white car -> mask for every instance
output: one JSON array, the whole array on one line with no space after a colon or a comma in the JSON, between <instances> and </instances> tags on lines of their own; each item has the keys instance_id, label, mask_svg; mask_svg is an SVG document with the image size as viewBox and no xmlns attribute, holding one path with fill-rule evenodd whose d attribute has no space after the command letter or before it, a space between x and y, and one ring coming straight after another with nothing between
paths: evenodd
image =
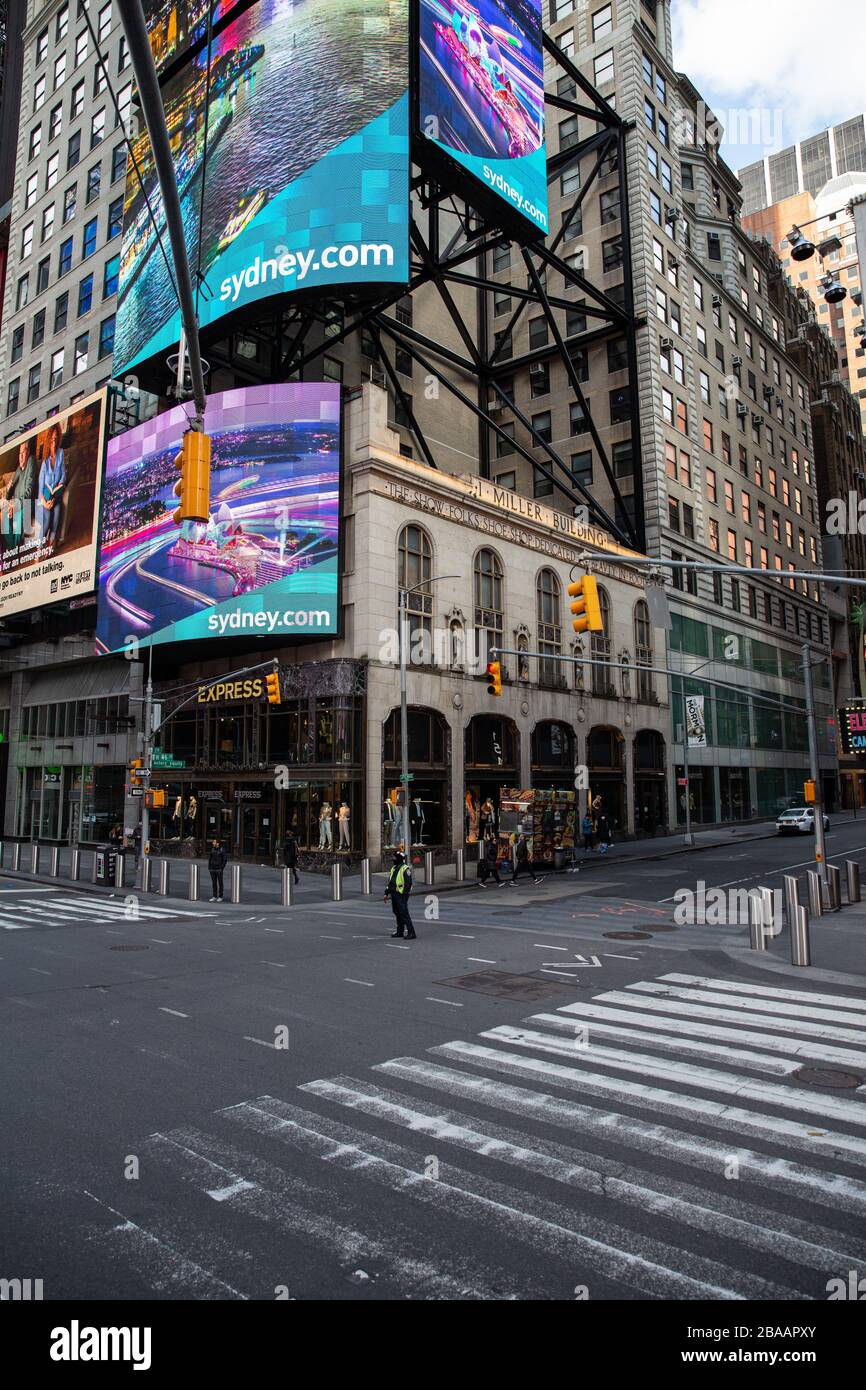
<instances>
[{"instance_id":1,"label":"white car","mask_svg":"<svg viewBox=\"0 0 866 1390\"><path fill-rule=\"evenodd\" d=\"M815 814L813 807L796 807L784 811L778 818L776 824L778 833L796 832L810 834L814 833L815 826L814 819ZM823 822L825 833L829 828L829 816L823 812Z\"/></svg>"}]
</instances>

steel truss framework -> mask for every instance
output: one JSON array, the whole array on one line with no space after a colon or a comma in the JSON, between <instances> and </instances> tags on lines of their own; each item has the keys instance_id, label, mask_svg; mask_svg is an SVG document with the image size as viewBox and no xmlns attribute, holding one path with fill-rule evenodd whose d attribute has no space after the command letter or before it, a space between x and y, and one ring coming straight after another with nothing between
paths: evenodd
<instances>
[{"instance_id":1,"label":"steel truss framework","mask_svg":"<svg viewBox=\"0 0 866 1390\"><path fill-rule=\"evenodd\" d=\"M595 124L594 133L548 159L548 186L586 160L590 166L556 234L547 241L518 244L476 207L423 172L414 177L412 191L415 208L410 234L411 264L409 285L391 288L376 300L351 298L296 302L280 318L272 335L271 380L302 375L332 347L364 331L374 343L380 364L422 459L437 468L434 450L423 432L385 343L405 354L477 418L480 473L490 476L490 437L502 439L588 518L625 545L644 550L643 495L628 190L625 135L631 127L594 88L546 31L543 46L554 64L573 85L569 97L546 91L546 105ZM506 381L514 372L559 360L613 496L612 516L508 393ZM613 336L626 339L629 388L628 414L634 483L633 510L629 510L580 381L574 359L584 347ZM561 246L601 171L618 174L624 300L620 305L560 255ZM434 287L458 334L462 350L447 348L400 319L399 302L428 284ZM507 355L514 330L531 309L544 315L550 340L516 357ZM526 272L525 284L489 279L486 269L494 250L511 245ZM505 328L488 341L489 295L509 295L517 304ZM575 310L591 321L583 332L566 340L556 320L555 310ZM476 290L478 327L467 323L450 289L455 285ZM546 285L552 271L584 297L578 302L549 293ZM509 434L499 417L504 406L530 437L527 445ZM242 365L216 348L207 350L212 362L238 369ZM448 374L451 367L463 378L466 390ZM445 242L442 230L456 226Z\"/></svg>"}]
</instances>

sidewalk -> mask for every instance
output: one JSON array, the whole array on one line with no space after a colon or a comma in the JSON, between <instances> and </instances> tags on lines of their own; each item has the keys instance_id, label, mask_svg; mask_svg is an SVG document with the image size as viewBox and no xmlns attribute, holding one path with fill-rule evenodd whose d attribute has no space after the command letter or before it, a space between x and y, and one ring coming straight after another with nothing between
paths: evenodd
<instances>
[{"instance_id":1,"label":"sidewalk","mask_svg":"<svg viewBox=\"0 0 866 1390\"><path fill-rule=\"evenodd\" d=\"M694 849L685 849L682 832L652 839L616 842L608 854L576 852L581 874L625 860L631 863L649 862L754 841L776 838L775 819L741 826L694 831ZM95 885L90 881L91 851L82 846L80 881L71 881L71 849L60 849L58 878L54 878L44 870L49 862L49 850L43 850L39 873L34 875L22 866L30 864L29 846L22 846L20 871L11 871L11 845L6 844L0 869L2 876L43 884L53 884L68 890L100 894L136 893L138 885L131 855L126 855L124 887ZM270 865L242 864L240 906L281 909L281 872ZM198 903L210 901L211 885L206 860L169 859L169 891L164 901L187 903L188 866L196 862L199 867ZM414 894L440 893L477 889L476 864L468 861L465 881L458 881L454 864L437 865L434 884L422 880L423 867L415 865ZM317 904L332 900L331 875L300 871L300 883L294 890L294 905ZM360 871L343 875L343 900L362 899ZM565 890L575 881L567 872L542 869L549 885L559 881ZM372 875L372 899L382 899L388 872ZM160 858L152 859L151 894L157 898ZM225 906L229 906L231 860L225 871ZM836 818L834 824L853 823L854 817Z\"/></svg>"}]
</instances>

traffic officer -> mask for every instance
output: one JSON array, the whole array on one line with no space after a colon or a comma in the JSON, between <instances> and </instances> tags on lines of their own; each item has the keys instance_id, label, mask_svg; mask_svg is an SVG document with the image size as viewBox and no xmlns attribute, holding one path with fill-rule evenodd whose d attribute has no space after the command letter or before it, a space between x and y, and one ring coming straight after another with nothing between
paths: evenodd
<instances>
[{"instance_id":1,"label":"traffic officer","mask_svg":"<svg viewBox=\"0 0 866 1390\"><path fill-rule=\"evenodd\" d=\"M384 900L391 899L392 910L396 919L396 929L392 936L396 938L402 938L405 932L407 939L417 939L408 908L408 900L412 885L412 872L404 854L398 851L395 856L385 893Z\"/></svg>"}]
</instances>

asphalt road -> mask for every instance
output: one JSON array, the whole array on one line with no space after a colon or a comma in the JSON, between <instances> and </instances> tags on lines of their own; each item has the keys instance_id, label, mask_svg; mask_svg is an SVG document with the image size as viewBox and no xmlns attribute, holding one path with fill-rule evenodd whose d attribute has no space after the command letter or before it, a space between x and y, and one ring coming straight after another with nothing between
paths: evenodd
<instances>
[{"instance_id":1,"label":"asphalt road","mask_svg":"<svg viewBox=\"0 0 866 1390\"><path fill-rule=\"evenodd\" d=\"M866 977L815 977L749 956L741 928L674 928L669 898L699 866L705 881L760 880L809 856L793 839L654 863L607 862L537 886L455 892L413 902L419 941L392 941L389 910L373 899L274 912L200 904L195 911L0 879L0 1019L4 1113L1 1277L42 1278L45 1299L575 1299L827 1299L827 1281L866 1266ZM834 831L832 853L851 853L861 837L859 826Z\"/></svg>"}]
</instances>

